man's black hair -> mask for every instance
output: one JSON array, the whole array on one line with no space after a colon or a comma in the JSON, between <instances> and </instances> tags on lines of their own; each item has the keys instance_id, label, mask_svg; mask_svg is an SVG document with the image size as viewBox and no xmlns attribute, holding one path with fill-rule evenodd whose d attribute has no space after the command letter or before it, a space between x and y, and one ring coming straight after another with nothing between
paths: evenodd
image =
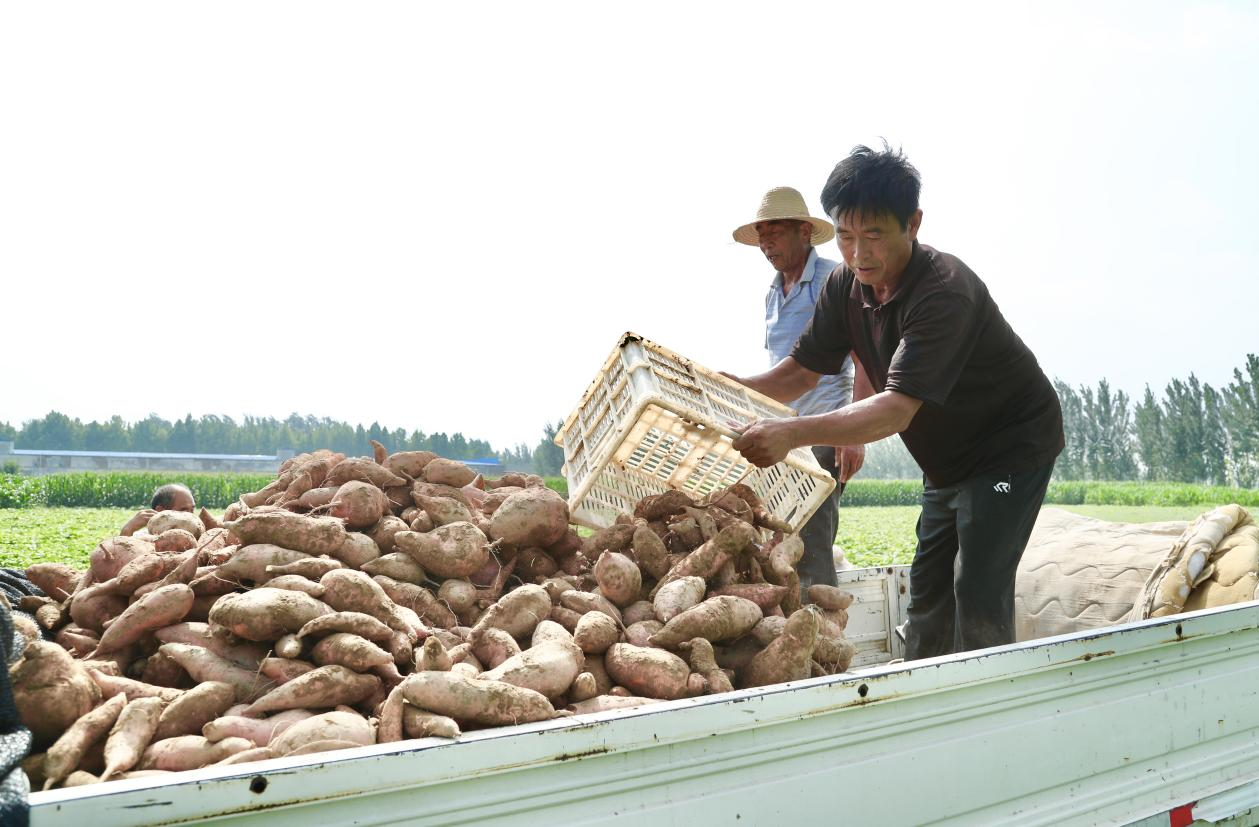
<instances>
[{"instance_id":1,"label":"man's black hair","mask_svg":"<svg viewBox=\"0 0 1259 827\"><path fill-rule=\"evenodd\" d=\"M154 509L160 508L167 509L173 504L176 494L180 492L185 492L192 496L191 490L187 486L180 484L166 484L156 489L153 495L150 507Z\"/></svg>"},{"instance_id":2,"label":"man's black hair","mask_svg":"<svg viewBox=\"0 0 1259 827\"><path fill-rule=\"evenodd\" d=\"M919 173L899 149L893 151L885 140L883 150L877 151L863 145L855 146L848 156L837 164L830 175L821 193L821 204L829 217L838 206L840 215L853 213L870 216L890 214L897 219L902 229L906 228L910 218L918 208L921 182Z\"/></svg>"}]
</instances>

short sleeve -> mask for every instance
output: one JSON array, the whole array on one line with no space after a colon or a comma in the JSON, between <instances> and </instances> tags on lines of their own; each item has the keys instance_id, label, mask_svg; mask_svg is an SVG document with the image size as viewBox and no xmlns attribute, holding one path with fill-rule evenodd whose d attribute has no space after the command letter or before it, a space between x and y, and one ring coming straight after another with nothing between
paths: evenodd
<instances>
[{"instance_id":1,"label":"short sleeve","mask_svg":"<svg viewBox=\"0 0 1259 827\"><path fill-rule=\"evenodd\" d=\"M913 308L904 321L901 341L891 359L885 388L937 405L945 404L973 351L978 340L975 309L970 300L960 295L943 293L935 295Z\"/></svg>"},{"instance_id":2,"label":"short sleeve","mask_svg":"<svg viewBox=\"0 0 1259 827\"><path fill-rule=\"evenodd\" d=\"M848 279L844 277L842 267L837 267L828 276L816 303L814 314L793 348L791 355L800 365L816 373L833 376L842 372L851 349L851 336L846 312Z\"/></svg>"}]
</instances>

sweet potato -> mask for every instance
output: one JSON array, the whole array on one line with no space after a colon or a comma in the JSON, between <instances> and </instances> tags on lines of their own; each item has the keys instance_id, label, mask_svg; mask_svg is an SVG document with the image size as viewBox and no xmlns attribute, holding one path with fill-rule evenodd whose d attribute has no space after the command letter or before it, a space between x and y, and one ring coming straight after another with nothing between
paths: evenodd
<instances>
[{"instance_id":1,"label":"sweet potato","mask_svg":"<svg viewBox=\"0 0 1259 827\"><path fill-rule=\"evenodd\" d=\"M138 765L140 769L157 769L177 772L195 769L219 762L230 756L255 747L252 742L239 738L226 738L217 742L210 742L202 736L186 735L154 742L145 750Z\"/></svg>"},{"instance_id":2,"label":"sweet potato","mask_svg":"<svg viewBox=\"0 0 1259 827\"><path fill-rule=\"evenodd\" d=\"M437 458L437 454L427 451L404 451L391 454L382 465L393 473L414 479L420 477L424 468L428 463Z\"/></svg>"},{"instance_id":3,"label":"sweet potato","mask_svg":"<svg viewBox=\"0 0 1259 827\"><path fill-rule=\"evenodd\" d=\"M276 657L269 657L263 659L259 666L260 673L276 685L283 684L311 671L315 668L314 664L301 660Z\"/></svg>"},{"instance_id":4,"label":"sweet potato","mask_svg":"<svg viewBox=\"0 0 1259 827\"><path fill-rule=\"evenodd\" d=\"M154 542L155 551L159 553L166 553L187 551L195 548L197 544L197 539L193 534L182 528L171 528L159 535Z\"/></svg>"},{"instance_id":5,"label":"sweet potato","mask_svg":"<svg viewBox=\"0 0 1259 827\"><path fill-rule=\"evenodd\" d=\"M468 678L453 672L419 672L408 677L400 685L402 693L408 702L425 711L443 715L458 721L467 721L489 726L509 725L547 720L555 716L555 711L544 695L532 690L497 681Z\"/></svg>"},{"instance_id":6,"label":"sweet potato","mask_svg":"<svg viewBox=\"0 0 1259 827\"><path fill-rule=\"evenodd\" d=\"M741 687L748 688L808 678L818 630L816 610L806 608L795 611L788 619L781 634L752 659L738 674Z\"/></svg>"},{"instance_id":7,"label":"sweet potato","mask_svg":"<svg viewBox=\"0 0 1259 827\"><path fill-rule=\"evenodd\" d=\"M236 700L236 690L233 685L219 681L206 681L185 692L162 710L156 729L152 735L152 740L160 740L181 735L199 734L207 723L222 715Z\"/></svg>"},{"instance_id":8,"label":"sweet potato","mask_svg":"<svg viewBox=\"0 0 1259 827\"><path fill-rule=\"evenodd\" d=\"M275 577L263 583L260 587L302 592L316 599L322 598L324 592L323 587L316 581L304 576L296 574L284 574Z\"/></svg>"},{"instance_id":9,"label":"sweet potato","mask_svg":"<svg viewBox=\"0 0 1259 827\"><path fill-rule=\"evenodd\" d=\"M385 623L368 614L352 611L338 611L312 619L297 632L298 638L317 637L341 632L353 634L374 642L388 642L394 633Z\"/></svg>"},{"instance_id":10,"label":"sweet potato","mask_svg":"<svg viewBox=\"0 0 1259 827\"><path fill-rule=\"evenodd\" d=\"M574 642L573 635L559 623L548 619L540 621L531 636L530 646L535 646L542 642L551 641Z\"/></svg>"},{"instance_id":11,"label":"sweet potato","mask_svg":"<svg viewBox=\"0 0 1259 827\"><path fill-rule=\"evenodd\" d=\"M754 541L756 536L755 530L748 524L741 521L735 521L723 528L713 537L687 556L670 570L657 586L657 591L669 582L688 576L710 577L718 571L724 563L732 557L742 552L745 546Z\"/></svg>"},{"instance_id":12,"label":"sweet potato","mask_svg":"<svg viewBox=\"0 0 1259 827\"><path fill-rule=\"evenodd\" d=\"M136 641L149 632L181 621L192 607L194 596L191 587L181 584L172 584L155 590L128 607L102 634L96 653L98 655L116 651Z\"/></svg>"},{"instance_id":13,"label":"sweet potato","mask_svg":"<svg viewBox=\"0 0 1259 827\"><path fill-rule=\"evenodd\" d=\"M224 525L244 544L268 544L277 545L314 555L328 554L333 555L342 548L346 539L346 531L341 521L330 517L314 517L283 511L254 511Z\"/></svg>"},{"instance_id":14,"label":"sweet potato","mask_svg":"<svg viewBox=\"0 0 1259 827\"><path fill-rule=\"evenodd\" d=\"M403 730L407 738L415 739L429 737L434 737L454 739L459 737L461 733L457 722L451 718L422 710L410 705L405 705L402 711L402 718Z\"/></svg>"},{"instance_id":15,"label":"sweet potato","mask_svg":"<svg viewBox=\"0 0 1259 827\"><path fill-rule=\"evenodd\" d=\"M641 572L636 564L625 555L615 552L605 551L598 557L593 572L601 594L620 609L638 600L642 586Z\"/></svg>"},{"instance_id":16,"label":"sweet potato","mask_svg":"<svg viewBox=\"0 0 1259 827\"><path fill-rule=\"evenodd\" d=\"M692 673L701 675L706 681L706 694L712 694L733 691L733 686L729 677L717 664L713 647L710 641L701 637L697 637L681 646L688 655Z\"/></svg>"},{"instance_id":17,"label":"sweet potato","mask_svg":"<svg viewBox=\"0 0 1259 827\"><path fill-rule=\"evenodd\" d=\"M299 509L311 510L327 506L332 500L340 486L312 488L303 493L295 502Z\"/></svg>"},{"instance_id":18,"label":"sweet potato","mask_svg":"<svg viewBox=\"0 0 1259 827\"><path fill-rule=\"evenodd\" d=\"M519 547L534 546L545 548L559 541L567 533L569 513L566 501L556 493L545 488L530 488L510 496L500 505L491 518L490 537Z\"/></svg>"},{"instance_id":19,"label":"sweet potato","mask_svg":"<svg viewBox=\"0 0 1259 827\"><path fill-rule=\"evenodd\" d=\"M191 513L167 510L159 512L150 519L147 525L147 530L153 537L158 537L168 530L173 529L185 530L196 538L201 536L204 526L200 519Z\"/></svg>"},{"instance_id":20,"label":"sweet potato","mask_svg":"<svg viewBox=\"0 0 1259 827\"><path fill-rule=\"evenodd\" d=\"M227 595L219 598L210 611L210 623L224 628L238 637L254 641L273 641L287 633L298 631L312 619L333 612L333 607L304 593L280 589L257 588L247 592ZM339 573L331 571L324 579ZM327 591L329 586L321 581Z\"/></svg>"},{"instance_id":21,"label":"sweet potato","mask_svg":"<svg viewBox=\"0 0 1259 827\"><path fill-rule=\"evenodd\" d=\"M652 602L643 600L639 600L622 610L622 621L627 627L635 623L646 620L657 620L655 608Z\"/></svg>"},{"instance_id":22,"label":"sweet potato","mask_svg":"<svg viewBox=\"0 0 1259 827\"><path fill-rule=\"evenodd\" d=\"M155 630L154 636L160 643L182 643L205 648L240 667L251 671L257 669L258 664L268 651L266 647L252 642L238 641L229 637L224 629L213 630L206 622L185 622Z\"/></svg>"},{"instance_id":23,"label":"sweet potato","mask_svg":"<svg viewBox=\"0 0 1259 827\"><path fill-rule=\"evenodd\" d=\"M331 708L342 704L351 706L369 697L380 687L380 679L373 675L362 675L338 665L320 667L275 688L250 705L245 712L247 716L289 709Z\"/></svg>"},{"instance_id":24,"label":"sweet potato","mask_svg":"<svg viewBox=\"0 0 1259 827\"><path fill-rule=\"evenodd\" d=\"M298 749L319 741L330 740L345 741L360 746L376 743L376 730L365 717L353 712L337 710L316 715L295 723L280 734L269 741L268 748L281 755L289 754Z\"/></svg>"},{"instance_id":25,"label":"sweet potato","mask_svg":"<svg viewBox=\"0 0 1259 827\"><path fill-rule=\"evenodd\" d=\"M490 559L488 543L484 533L470 522L453 522L436 528L427 534L410 531L399 532L394 536L395 547L410 556L427 572L442 578L466 578L480 570Z\"/></svg>"},{"instance_id":26,"label":"sweet potato","mask_svg":"<svg viewBox=\"0 0 1259 827\"><path fill-rule=\"evenodd\" d=\"M236 700L240 702L251 701L271 689L272 683L259 676L255 671L243 668L205 648L179 643L165 643L160 646L158 651L175 661L197 682L209 681L226 683L233 687Z\"/></svg>"},{"instance_id":27,"label":"sweet potato","mask_svg":"<svg viewBox=\"0 0 1259 827\"><path fill-rule=\"evenodd\" d=\"M120 773L131 769L140 759L142 753L153 739L164 704L160 698L140 698L127 703L112 728L104 747L106 766L105 772L100 776L100 781L106 781Z\"/></svg>"},{"instance_id":28,"label":"sweet potato","mask_svg":"<svg viewBox=\"0 0 1259 827\"><path fill-rule=\"evenodd\" d=\"M80 583L84 586L109 580L116 576L127 563L142 554L152 553L154 549L151 541L135 537L114 537L102 541L90 555L88 575Z\"/></svg>"},{"instance_id":29,"label":"sweet potato","mask_svg":"<svg viewBox=\"0 0 1259 827\"><path fill-rule=\"evenodd\" d=\"M307 557L282 565L267 565L266 570L267 576L272 578L285 575L297 575L313 581L319 581L325 573L346 567L340 560L327 556Z\"/></svg>"},{"instance_id":30,"label":"sweet potato","mask_svg":"<svg viewBox=\"0 0 1259 827\"><path fill-rule=\"evenodd\" d=\"M110 675L93 668L88 668L88 674L99 689L101 696L108 699L120 694L125 694L130 700L142 697L157 697L169 702L174 700L182 694L182 690L174 688L156 686L122 676Z\"/></svg>"},{"instance_id":31,"label":"sweet potato","mask_svg":"<svg viewBox=\"0 0 1259 827\"><path fill-rule=\"evenodd\" d=\"M809 601L828 611L846 611L853 603L855 597L852 593L836 587L823 584L815 584L808 587L807 594Z\"/></svg>"},{"instance_id":32,"label":"sweet potato","mask_svg":"<svg viewBox=\"0 0 1259 827\"><path fill-rule=\"evenodd\" d=\"M254 748L235 753L219 761L215 762L212 766L224 766L249 763L259 761L272 759L280 757L278 754L266 747L254 747Z\"/></svg>"},{"instance_id":33,"label":"sweet potato","mask_svg":"<svg viewBox=\"0 0 1259 827\"><path fill-rule=\"evenodd\" d=\"M584 614L593 611L602 612L621 625L623 622L622 616L618 608L603 596L592 592L574 590L562 593L560 600L562 606Z\"/></svg>"},{"instance_id":34,"label":"sweet potato","mask_svg":"<svg viewBox=\"0 0 1259 827\"><path fill-rule=\"evenodd\" d=\"M84 657L94 651L99 641L99 635L89 630L72 625L63 627L56 633L55 640L62 648L79 657ZM36 629L34 634L28 639L28 643L41 638L40 632ZM15 620L22 616L14 614Z\"/></svg>"},{"instance_id":35,"label":"sweet potato","mask_svg":"<svg viewBox=\"0 0 1259 827\"><path fill-rule=\"evenodd\" d=\"M632 696L615 696L604 694L585 700L571 704L565 709L575 715L596 713L634 708L660 702L660 699Z\"/></svg>"},{"instance_id":36,"label":"sweet potato","mask_svg":"<svg viewBox=\"0 0 1259 827\"><path fill-rule=\"evenodd\" d=\"M609 647L620 639L621 630L615 620L602 612L592 611L583 615L572 635L572 639L584 653L595 654L602 654Z\"/></svg>"},{"instance_id":37,"label":"sweet potato","mask_svg":"<svg viewBox=\"0 0 1259 827\"><path fill-rule=\"evenodd\" d=\"M332 552L330 556L340 561L346 566L352 568L359 568L368 562L381 556L381 551L372 538L359 532L347 532L342 546L336 551Z\"/></svg>"},{"instance_id":38,"label":"sweet potato","mask_svg":"<svg viewBox=\"0 0 1259 827\"><path fill-rule=\"evenodd\" d=\"M559 566L553 558L540 548L529 547L518 551L516 558L516 566L515 573L524 580L535 582L550 577L559 571Z\"/></svg>"},{"instance_id":39,"label":"sweet potato","mask_svg":"<svg viewBox=\"0 0 1259 827\"><path fill-rule=\"evenodd\" d=\"M393 514L383 517L374 525L365 532L385 555L395 551L394 536L400 531L408 530L408 523Z\"/></svg>"},{"instance_id":40,"label":"sweet potato","mask_svg":"<svg viewBox=\"0 0 1259 827\"><path fill-rule=\"evenodd\" d=\"M847 640L841 637L819 634L815 640L815 644L812 655L813 660L831 673L838 673L847 670L856 652L855 647Z\"/></svg>"},{"instance_id":41,"label":"sweet potato","mask_svg":"<svg viewBox=\"0 0 1259 827\"><path fill-rule=\"evenodd\" d=\"M330 516L341 519L349 529L362 529L371 527L377 524L383 516L391 512L391 504L383 491L375 485L357 480L351 480L341 485L328 506Z\"/></svg>"},{"instance_id":42,"label":"sweet potato","mask_svg":"<svg viewBox=\"0 0 1259 827\"><path fill-rule=\"evenodd\" d=\"M631 549L634 535L637 530L637 526L618 523L598 530L584 541L582 550L585 555L591 559L597 559L602 552L609 551L621 553Z\"/></svg>"},{"instance_id":43,"label":"sweet potato","mask_svg":"<svg viewBox=\"0 0 1259 827\"><path fill-rule=\"evenodd\" d=\"M370 561L360 566L361 570L373 576L381 575L394 580L416 585L423 585L427 579L425 571L411 556L401 552L392 552Z\"/></svg>"},{"instance_id":44,"label":"sweet potato","mask_svg":"<svg viewBox=\"0 0 1259 827\"><path fill-rule=\"evenodd\" d=\"M668 573L668 552L664 543L654 530L646 525L640 525L635 528L631 545L635 560L639 568L655 579L660 579Z\"/></svg>"},{"instance_id":45,"label":"sweet potato","mask_svg":"<svg viewBox=\"0 0 1259 827\"><path fill-rule=\"evenodd\" d=\"M476 478L477 474L464 463L456 460L448 459L438 456L425 464L422 474L425 481L435 484L448 485L458 488L468 485Z\"/></svg>"},{"instance_id":46,"label":"sweet potato","mask_svg":"<svg viewBox=\"0 0 1259 827\"><path fill-rule=\"evenodd\" d=\"M103 778L82 770L77 770L68 776L62 786L66 788L89 785L99 783L104 780Z\"/></svg>"},{"instance_id":47,"label":"sweet potato","mask_svg":"<svg viewBox=\"0 0 1259 827\"><path fill-rule=\"evenodd\" d=\"M324 483L326 485L342 485L351 481L358 481L370 483L378 488L407 484L407 480L370 459L357 457L344 459L330 470Z\"/></svg>"},{"instance_id":48,"label":"sweet potato","mask_svg":"<svg viewBox=\"0 0 1259 827\"><path fill-rule=\"evenodd\" d=\"M663 585L656 591L653 601L656 619L664 624L680 613L696 605L703 600L707 586L703 578L698 576L689 576L677 579Z\"/></svg>"},{"instance_id":49,"label":"sweet potato","mask_svg":"<svg viewBox=\"0 0 1259 827\"><path fill-rule=\"evenodd\" d=\"M68 565L59 563L38 563L28 567L25 571L27 578L45 594L56 600L64 600L74 592L83 574Z\"/></svg>"},{"instance_id":50,"label":"sweet potato","mask_svg":"<svg viewBox=\"0 0 1259 827\"><path fill-rule=\"evenodd\" d=\"M432 497L413 492L412 497L416 505L423 509L424 513L428 515L434 526L439 526L457 522L474 522L474 516L473 511L461 501L447 497Z\"/></svg>"},{"instance_id":51,"label":"sweet potato","mask_svg":"<svg viewBox=\"0 0 1259 827\"><path fill-rule=\"evenodd\" d=\"M740 584L736 583L713 589L709 591L710 596L730 595L746 599L756 603L762 612L767 611L780 604L787 591L786 586L779 586L767 583L748 583Z\"/></svg>"},{"instance_id":52,"label":"sweet potato","mask_svg":"<svg viewBox=\"0 0 1259 827\"><path fill-rule=\"evenodd\" d=\"M652 619L638 622L626 627L624 635L625 642L638 646L649 647L651 637L664 628L664 624L656 620Z\"/></svg>"},{"instance_id":53,"label":"sweet potato","mask_svg":"<svg viewBox=\"0 0 1259 827\"><path fill-rule=\"evenodd\" d=\"M668 648L676 647L681 643L698 637L717 642L737 639L748 633L763 617L761 610L755 603L744 598L725 595L710 598L674 616L650 640L650 645Z\"/></svg>"},{"instance_id":54,"label":"sweet potato","mask_svg":"<svg viewBox=\"0 0 1259 827\"><path fill-rule=\"evenodd\" d=\"M687 492L675 488L658 495L650 495L641 499L636 505L633 516L640 517L649 521L662 520L674 514L682 513L686 508L695 506L695 502Z\"/></svg>"},{"instance_id":55,"label":"sweet potato","mask_svg":"<svg viewBox=\"0 0 1259 827\"><path fill-rule=\"evenodd\" d=\"M761 646L767 646L770 642L781 634L786 624L786 618L777 616L766 616L752 628L751 635Z\"/></svg>"},{"instance_id":56,"label":"sweet potato","mask_svg":"<svg viewBox=\"0 0 1259 827\"><path fill-rule=\"evenodd\" d=\"M552 607L547 619L557 623L571 633L575 633L578 624L584 613L557 605Z\"/></svg>"},{"instance_id":57,"label":"sweet potato","mask_svg":"<svg viewBox=\"0 0 1259 827\"><path fill-rule=\"evenodd\" d=\"M125 696L117 695L81 716L61 734L48 750L43 762L42 768L45 780L42 788L46 790L55 786L75 770L89 747L105 737L128 702Z\"/></svg>"},{"instance_id":58,"label":"sweet potato","mask_svg":"<svg viewBox=\"0 0 1259 827\"><path fill-rule=\"evenodd\" d=\"M428 635L428 630L413 611L397 605L389 598L380 585L364 572L349 570L338 570L327 573L320 581L325 589L325 602L337 611L353 611L368 614L383 622L392 629L408 634L413 641Z\"/></svg>"},{"instance_id":59,"label":"sweet potato","mask_svg":"<svg viewBox=\"0 0 1259 827\"><path fill-rule=\"evenodd\" d=\"M291 660L299 658L302 653L303 647L302 643L296 634L291 633L282 636L274 643L273 650L276 656L282 658Z\"/></svg>"},{"instance_id":60,"label":"sweet potato","mask_svg":"<svg viewBox=\"0 0 1259 827\"><path fill-rule=\"evenodd\" d=\"M304 552L269 543L242 545L228 561L218 566L214 573L216 579L248 586L257 585L278 575L267 571L269 567L282 566L299 560L310 559L310 555Z\"/></svg>"},{"instance_id":61,"label":"sweet potato","mask_svg":"<svg viewBox=\"0 0 1259 827\"><path fill-rule=\"evenodd\" d=\"M471 644L472 651L478 661L487 669L492 669L513 656L520 654L521 650L515 639L504 630L493 628L489 628L480 633Z\"/></svg>"},{"instance_id":62,"label":"sweet potato","mask_svg":"<svg viewBox=\"0 0 1259 827\"><path fill-rule=\"evenodd\" d=\"M14 701L22 721L32 732L37 750L51 743L78 719L92 709L103 696L90 674L61 647L51 642L36 641L28 645L21 660L9 670Z\"/></svg>"},{"instance_id":63,"label":"sweet potato","mask_svg":"<svg viewBox=\"0 0 1259 827\"><path fill-rule=\"evenodd\" d=\"M434 636L426 639L421 647L417 647L414 658L415 666L415 671L449 671L453 665L449 654L444 646L438 638Z\"/></svg>"},{"instance_id":64,"label":"sweet potato","mask_svg":"<svg viewBox=\"0 0 1259 827\"><path fill-rule=\"evenodd\" d=\"M533 584L526 584L504 595L479 618L472 631L473 639L491 628L501 629L513 637L522 639L527 637L541 620L547 618L551 609L551 601L545 589Z\"/></svg>"},{"instance_id":65,"label":"sweet potato","mask_svg":"<svg viewBox=\"0 0 1259 827\"><path fill-rule=\"evenodd\" d=\"M584 656L580 648L573 642L559 641L546 641L523 651L507 659L480 676L483 680L495 680L536 691L548 698L557 698L567 692L572 683L583 670Z\"/></svg>"},{"instance_id":66,"label":"sweet potato","mask_svg":"<svg viewBox=\"0 0 1259 827\"><path fill-rule=\"evenodd\" d=\"M784 580L795 572L795 567L803 556L804 550L803 540L796 534L786 537L769 552L769 572Z\"/></svg>"},{"instance_id":67,"label":"sweet potato","mask_svg":"<svg viewBox=\"0 0 1259 827\"><path fill-rule=\"evenodd\" d=\"M454 613L426 588L406 582L401 582L382 575L378 575L373 578L397 605L411 609L426 623L445 628L454 627L458 622Z\"/></svg>"},{"instance_id":68,"label":"sweet potato","mask_svg":"<svg viewBox=\"0 0 1259 827\"><path fill-rule=\"evenodd\" d=\"M393 658L391 654L373 643L356 635L345 633L336 633L321 639L312 649L312 659L318 666L326 666L332 664L340 665L358 672L365 672L375 667L393 663Z\"/></svg>"},{"instance_id":69,"label":"sweet potato","mask_svg":"<svg viewBox=\"0 0 1259 827\"><path fill-rule=\"evenodd\" d=\"M635 695L672 700L687 696L687 683L690 671L686 662L676 655L660 649L640 647L617 642L611 646L604 655L604 664L610 677Z\"/></svg>"},{"instance_id":70,"label":"sweet potato","mask_svg":"<svg viewBox=\"0 0 1259 827\"><path fill-rule=\"evenodd\" d=\"M201 730L203 737L212 742L216 742L229 738L244 738L257 747L266 747L273 737L277 737L294 724L312 717L313 713L303 709L293 709L280 712L265 719L251 718L233 715L221 716L205 724Z\"/></svg>"}]
</instances>

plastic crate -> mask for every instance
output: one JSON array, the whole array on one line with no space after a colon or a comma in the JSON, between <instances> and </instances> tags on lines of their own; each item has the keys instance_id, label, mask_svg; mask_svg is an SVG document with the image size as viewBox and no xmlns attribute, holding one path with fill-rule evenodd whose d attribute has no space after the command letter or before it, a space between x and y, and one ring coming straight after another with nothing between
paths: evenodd
<instances>
[{"instance_id":1,"label":"plastic crate","mask_svg":"<svg viewBox=\"0 0 1259 827\"><path fill-rule=\"evenodd\" d=\"M726 422L744 424L756 419L795 416L790 408L633 333L626 333L554 440L563 448L572 521L594 529L610 525L619 513L631 513L640 498L677 488L699 496L740 481L750 486L774 515L799 530L836 486L807 447L792 450L784 461L766 469L756 468L731 446L735 435Z\"/></svg>"}]
</instances>

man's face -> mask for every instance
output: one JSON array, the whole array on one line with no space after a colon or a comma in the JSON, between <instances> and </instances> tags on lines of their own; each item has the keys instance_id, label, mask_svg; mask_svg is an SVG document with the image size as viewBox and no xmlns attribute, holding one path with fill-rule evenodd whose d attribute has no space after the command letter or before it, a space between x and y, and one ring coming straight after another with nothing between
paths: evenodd
<instances>
[{"instance_id":1,"label":"man's face","mask_svg":"<svg viewBox=\"0 0 1259 827\"><path fill-rule=\"evenodd\" d=\"M792 271L802 267L808 258L811 247L810 240L813 228L807 222L790 220L775 220L754 224L760 249L777 272Z\"/></svg>"},{"instance_id":2,"label":"man's face","mask_svg":"<svg viewBox=\"0 0 1259 827\"><path fill-rule=\"evenodd\" d=\"M921 222L922 212L919 208L912 216L904 229L891 213L869 216L851 213L831 215L836 229L836 240L845 262L854 273L858 281L868 286L877 287L894 284L905 270L912 255L912 247Z\"/></svg>"},{"instance_id":3,"label":"man's face","mask_svg":"<svg viewBox=\"0 0 1259 827\"><path fill-rule=\"evenodd\" d=\"M185 490L180 490L175 494L170 505L165 508L157 508L158 511L166 510L192 513L195 508L195 502L191 494Z\"/></svg>"}]
</instances>

